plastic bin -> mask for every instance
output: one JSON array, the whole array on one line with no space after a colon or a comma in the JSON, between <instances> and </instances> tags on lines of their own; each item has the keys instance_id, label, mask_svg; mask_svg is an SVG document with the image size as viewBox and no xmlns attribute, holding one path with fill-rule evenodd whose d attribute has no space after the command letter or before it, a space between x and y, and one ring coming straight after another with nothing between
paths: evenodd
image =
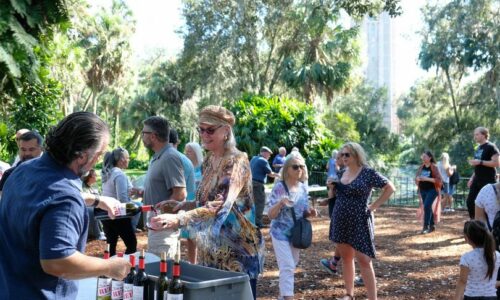
<instances>
[{"instance_id":1,"label":"plastic bin","mask_svg":"<svg viewBox=\"0 0 500 300\"><path fill-rule=\"evenodd\" d=\"M253 300L253 297L248 275L243 273L225 271L192 264L181 261L181 278L185 287L184 300L193 300L197 299L210 300L230 300L234 299L241 300ZM159 275L159 262L153 263L146 263L146 271L151 281L150 288L151 295L153 295L154 287L156 281ZM173 260L167 261L167 277L171 279Z\"/></svg>"}]
</instances>

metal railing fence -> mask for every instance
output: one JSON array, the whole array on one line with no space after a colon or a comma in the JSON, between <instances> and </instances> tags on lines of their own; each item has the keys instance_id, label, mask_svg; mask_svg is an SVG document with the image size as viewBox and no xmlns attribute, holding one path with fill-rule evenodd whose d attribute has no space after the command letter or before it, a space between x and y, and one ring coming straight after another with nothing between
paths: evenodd
<instances>
[{"instance_id":1,"label":"metal railing fence","mask_svg":"<svg viewBox=\"0 0 500 300\"><path fill-rule=\"evenodd\" d=\"M396 188L396 191L385 205L394 206L414 207L418 207L419 202L416 185L413 177L405 176L394 176L389 178L394 184ZM469 178L461 178L455 189L453 197L454 200L453 205L455 209L466 209L466 200L468 193L467 182ZM327 174L326 172L320 172L314 171L310 172L308 181L309 185L318 185L323 186L326 184ZM379 196L380 190L375 190L372 194L372 200L375 200ZM326 198L326 193L323 194Z\"/></svg>"}]
</instances>

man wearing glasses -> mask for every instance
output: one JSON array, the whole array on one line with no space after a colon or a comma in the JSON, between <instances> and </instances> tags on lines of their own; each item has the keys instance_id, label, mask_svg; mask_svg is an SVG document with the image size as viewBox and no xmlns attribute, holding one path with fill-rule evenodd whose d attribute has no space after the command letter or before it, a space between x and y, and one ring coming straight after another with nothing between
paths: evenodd
<instances>
[{"instance_id":1,"label":"man wearing glasses","mask_svg":"<svg viewBox=\"0 0 500 300\"><path fill-rule=\"evenodd\" d=\"M181 201L185 200L187 195L183 164L181 158L176 150L169 143L169 139L170 127L168 122L165 118L157 116L151 116L143 122L142 138L144 146L155 152L150 162L144 185L143 198L143 203L147 205L155 205L158 209L167 208L167 200L172 200ZM157 231L149 229L148 232L148 251L159 256L165 250L170 258L174 258L177 250L177 243L179 235L179 230L165 230Z\"/></svg>"},{"instance_id":2,"label":"man wearing glasses","mask_svg":"<svg viewBox=\"0 0 500 300\"><path fill-rule=\"evenodd\" d=\"M256 214L256 226L260 228L266 227L263 223L262 219L266 199L264 186L267 181L267 176L274 177L279 177L278 174L273 172L270 166L268 161L273 152L267 146L263 146L260 150L260 155L256 155L251 159L250 164L252 176L252 182L254 199Z\"/></svg>"}]
</instances>

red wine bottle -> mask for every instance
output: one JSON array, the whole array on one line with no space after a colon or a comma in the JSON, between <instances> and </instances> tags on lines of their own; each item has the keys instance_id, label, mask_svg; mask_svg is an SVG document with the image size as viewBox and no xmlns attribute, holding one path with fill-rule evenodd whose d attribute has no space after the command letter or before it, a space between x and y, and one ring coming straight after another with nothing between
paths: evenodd
<instances>
[{"instance_id":1,"label":"red wine bottle","mask_svg":"<svg viewBox=\"0 0 500 300\"><path fill-rule=\"evenodd\" d=\"M152 206L148 205L139 206L134 203L131 202L127 203L121 203L114 219L130 218L136 215L141 212L145 212L153 210ZM97 220L110 220L110 218L107 211L99 208L94 208L94 218Z\"/></svg>"},{"instance_id":2,"label":"red wine bottle","mask_svg":"<svg viewBox=\"0 0 500 300\"><path fill-rule=\"evenodd\" d=\"M166 252L162 252L161 254L160 269L160 276L159 276L155 286L154 295L154 300L166 300L167 293L168 289L167 266L166 257Z\"/></svg>"},{"instance_id":3,"label":"red wine bottle","mask_svg":"<svg viewBox=\"0 0 500 300\"><path fill-rule=\"evenodd\" d=\"M145 251L141 249L141 253L139 257L139 268L133 282L133 300L149 300L149 284L147 275L145 271Z\"/></svg>"},{"instance_id":4,"label":"red wine bottle","mask_svg":"<svg viewBox=\"0 0 500 300\"><path fill-rule=\"evenodd\" d=\"M96 299L99 300L111 300L111 278L109 278L103 275L102 275L98 277L97 284L97 288ZM110 244L107 244L106 249L104 252L104 259L109 259Z\"/></svg>"},{"instance_id":5,"label":"red wine bottle","mask_svg":"<svg viewBox=\"0 0 500 300\"><path fill-rule=\"evenodd\" d=\"M111 284L111 299L114 300L122 300L123 298L123 289L124 281L122 280L118 280L112 279ZM122 258L123 256L123 252L118 252L117 255L118 257Z\"/></svg>"},{"instance_id":6,"label":"red wine bottle","mask_svg":"<svg viewBox=\"0 0 500 300\"><path fill-rule=\"evenodd\" d=\"M181 273L180 266L180 244L179 242L177 248L177 253L173 268L172 277L172 278L169 284L168 289L167 299L170 300L183 300L184 289L184 285L181 280L180 277Z\"/></svg>"},{"instance_id":7,"label":"red wine bottle","mask_svg":"<svg viewBox=\"0 0 500 300\"><path fill-rule=\"evenodd\" d=\"M131 267L130 271L124 280L123 291L123 300L132 300L133 298L133 282L136 274L135 265L135 257L132 253L129 256Z\"/></svg>"}]
</instances>

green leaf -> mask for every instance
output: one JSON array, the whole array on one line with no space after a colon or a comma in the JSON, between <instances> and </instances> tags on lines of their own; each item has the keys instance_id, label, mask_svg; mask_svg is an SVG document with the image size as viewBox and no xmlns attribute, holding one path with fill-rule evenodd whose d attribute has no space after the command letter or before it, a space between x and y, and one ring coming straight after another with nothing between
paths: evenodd
<instances>
[{"instance_id":1,"label":"green leaf","mask_svg":"<svg viewBox=\"0 0 500 300\"><path fill-rule=\"evenodd\" d=\"M13 77L19 78L21 75L21 71L13 56L9 53L0 45L0 62L1 62L5 63L10 73Z\"/></svg>"}]
</instances>

